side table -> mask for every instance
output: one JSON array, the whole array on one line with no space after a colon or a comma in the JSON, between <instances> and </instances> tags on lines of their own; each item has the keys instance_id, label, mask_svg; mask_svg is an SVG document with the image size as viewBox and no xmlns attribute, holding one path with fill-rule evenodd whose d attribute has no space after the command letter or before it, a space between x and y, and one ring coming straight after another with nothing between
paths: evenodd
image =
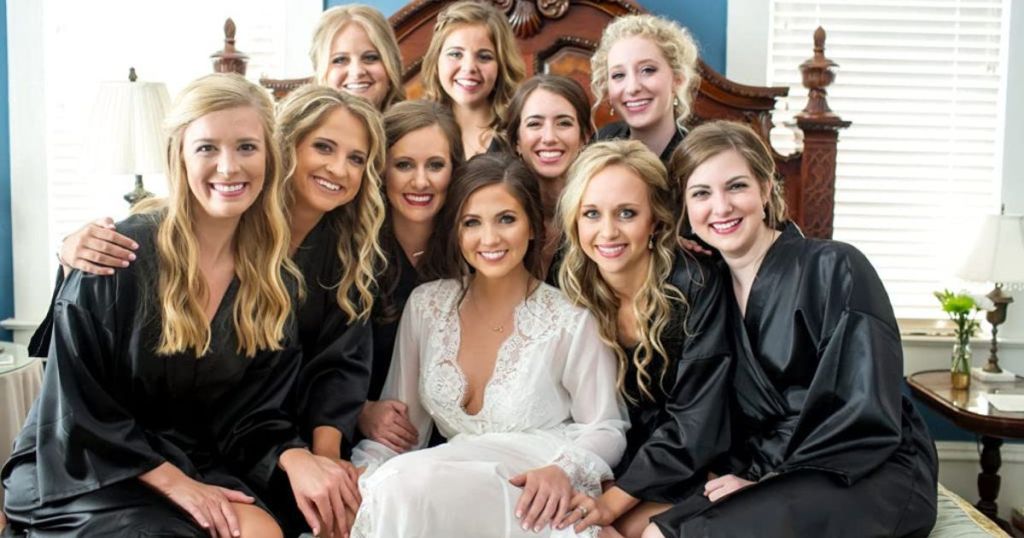
<instances>
[{"instance_id":1,"label":"side table","mask_svg":"<svg viewBox=\"0 0 1024 538\"><path fill-rule=\"evenodd\" d=\"M30 408L41 388L43 367L41 359L28 357L24 346L7 342L0 342L1 354L13 354L15 359L13 363L0 366L0 466L4 463L10 455L13 442L23 425ZM0 503L3 503L4 492L0 487Z\"/></svg>"},{"instance_id":2,"label":"side table","mask_svg":"<svg viewBox=\"0 0 1024 538\"><path fill-rule=\"evenodd\" d=\"M911 391L921 402L950 420L957 426L980 435L983 449L980 458L981 471L977 481L980 500L975 506L984 514L998 524L1008 533L1012 533L1009 523L998 517L997 499L1001 483L1001 479L998 473L1001 463L1000 448L1004 439L1024 439L1024 412L1013 412L1001 411L990 404L985 395L999 392L1006 393L1024 394L1024 380L1020 377L1013 383L985 383L973 378L969 389L953 389L949 370L933 370L914 373L906 378Z\"/></svg>"}]
</instances>

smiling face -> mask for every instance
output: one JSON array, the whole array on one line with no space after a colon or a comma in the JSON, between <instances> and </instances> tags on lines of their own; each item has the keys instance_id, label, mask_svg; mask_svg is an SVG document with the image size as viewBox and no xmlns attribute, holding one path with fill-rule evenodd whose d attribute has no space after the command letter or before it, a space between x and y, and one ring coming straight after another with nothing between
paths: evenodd
<instances>
[{"instance_id":1,"label":"smiling face","mask_svg":"<svg viewBox=\"0 0 1024 538\"><path fill-rule=\"evenodd\" d=\"M435 125L409 132L389 148L385 179L387 199L393 211L393 218L420 223L431 223L443 204L452 173L451 151L446 136L439 126Z\"/></svg>"},{"instance_id":2,"label":"smiling face","mask_svg":"<svg viewBox=\"0 0 1024 538\"><path fill-rule=\"evenodd\" d=\"M619 39L608 51L608 98L616 113L620 115L631 128L637 130L648 129L667 119L674 122L673 102L675 98L675 89L682 84L682 79L674 74L669 64L656 43L645 37L635 36Z\"/></svg>"},{"instance_id":3,"label":"smiling face","mask_svg":"<svg viewBox=\"0 0 1024 538\"><path fill-rule=\"evenodd\" d=\"M326 81L327 85L368 100L377 108L380 109L390 87L390 83L382 56L360 24L352 22L342 27L335 36L331 44Z\"/></svg>"},{"instance_id":4,"label":"smiling face","mask_svg":"<svg viewBox=\"0 0 1024 538\"><path fill-rule=\"evenodd\" d=\"M369 149L369 134L363 122L346 108L338 107L325 114L321 124L300 140L296 146L296 168L291 181L297 207L321 213L325 213L349 203L357 196L365 172Z\"/></svg>"},{"instance_id":5,"label":"smiling face","mask_svg":"<svg viewBox=\"0 0 1024 538\"><path fill-rule=\"evenodd\" d=\"M502 184L494 184L479 189L467 198L459 217L459 243L462 256L477 272L478 276L491 279L501 278L519 271L526 271L523 261L529 246L531 235L530 224L526 212L515 196Z\"/></svg>"},{"instance_id":6,"label":"smiling face","mask_svg":"<svg viewBox=\"0 0 1024 538\"><path fill-rule=\"evenodd\" d=\"M236 221L256 200L263 187L266 170L266 140L259 113L254 107L242 106L209 113L191 122L182 132L182 151L189 188L197 202L200 213L214 219L228 219Z\"/></svg>"},{"instance_id":7,"label":"smiling face","mask_svg":"<svg viewBox=\"0 0 1024 538\"><path fill-rule=\"evenodd\" d=\"M702 239L720 252L726 260L740 258L752 253L753 249L767 244L761 239L772 232L764 222L764 209L767 199L760 183L751 171L747 162L736 150L728 150L714 156L695 168L688 180L684 194L687 216L694 232Z\"/></svg>"},{"instance_id":8,"label":"smiling face","mask_svg":"<svg viewBox=\"0 0 1024 538\"><path fill-rule=\"evenodd\" d=\"M480 24L455 26L442 43L438 65L438 76L443 89L456 105L471 108L476 108L489 105L498 75L498 67L496 49L487 26Z\"/></svg>"},{"instance_id":9,"label":"smiling face","mask_svg":"<svg viewBox=\"0 0 1024 538\"><path fill-rule=\"evenodd\" d=\"M529 167L541 178L552 179L563 177L577 155L583 143L582 132L575 109L567 99L544 89L536 89L526 100L523 107L518 132L517 152L521 155Z\"/></svg>"},{"instance_id":10,"label":"smiling face","mask_svg":"<svg viewBox=\"0 0 1024 538\"><path fill-rule=\"evenodd\" d=\"M582 250L598 267L603 276L620 275L636 275L638 271L646 271L651 255L648 244L653 233L655 220L650 201L649 186L630 169L621 165L614 164L604 168L592 177L583 193L577 221L579 240Z\"/></svg>"}]
</instances>

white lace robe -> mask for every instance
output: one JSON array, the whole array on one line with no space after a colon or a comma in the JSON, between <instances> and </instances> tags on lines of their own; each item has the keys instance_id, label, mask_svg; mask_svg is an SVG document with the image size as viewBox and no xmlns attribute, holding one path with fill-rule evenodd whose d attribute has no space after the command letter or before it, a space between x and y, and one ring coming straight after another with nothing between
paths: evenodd
<instances>
[{"instance_id":1,"label":"white lace robe","mask_svg":"<svg viewBox=\"0 0 1024 538\"><path fill-rule=\"evenodd\" d=\"M410 418L420 434L417 449L427 445L433 423L448 440L446 444L399 455L371 439L360 442L354 450L353 463L368 468L359 481L363 499L352 536L385 538L458 537L578 536L570 528L559 531L547 527L540 534L522 530L513 512L522 490L507 482L512 476L554 463L564 469L576 489L594 495L600 494L600 481L612 478L611 467L617 463L625 448L626 415L615 387L617 365L612 352L599 339L596 321L587 310L573 306L559 290L544 284L514 310L514 328L498 350L493 376L485 387L483 406L477 415L468 415L462 406L467 382L456 362L461 338L457 303L460 293L458 281L446 280L426 284L415 289L404 309L392 363L381 399L395 399L408 404ZM597 535L594 527L583 536Z\"/></svg>"}]
</instances>

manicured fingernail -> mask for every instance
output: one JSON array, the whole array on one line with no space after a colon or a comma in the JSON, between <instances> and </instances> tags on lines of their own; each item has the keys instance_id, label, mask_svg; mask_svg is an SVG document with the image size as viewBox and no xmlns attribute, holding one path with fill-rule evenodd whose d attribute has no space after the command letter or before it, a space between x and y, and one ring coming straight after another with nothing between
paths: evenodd
<instances>
[{"instance_id":1,"label":"manicured fingernail","mask_svg":"<svg viewBox=\"0 0 1024 538\"><path fill-rule=\"evenodd\" d=\"M129 259L133 261L136 259L136 255L133 253L129 253Z\"/></svg>"},{"instance_id":2,"label":"manicured fingernail","mask_svg":"<svg viewBox=\"0 0 1024 538\"><path fill-rule=\"evenodd\" d=\"M122 267L127 267L129 266L129 262L127 261L122 261L121 264Z\"/></svg>"},{"instance_id":3,"label":"manicured fingernail","mask_svg":"<svg viewBox=\"0 0 1024 538\"><path fill-rule=\"evenodd\" d=\"M132 248L134 249L138 249L139 247L138 243L133 242L132 244Z\"/></svg>"},{"instance_id":4,"label":"manicured fingernail","mask_svg":"<svg viewBox=\"0 0 1024 538\"><path fill-rule=\"evenodd\" d=\"M541 528L539 525L534 527L533 532L537 533L540 532Z\"/></svg>"},{"instance_id":5,"label":"manicured fingernail","mask_svg":"<svg viewBox=\"0 0 1024 538\"><path fill-rule=\"evenodd\" d=\"M527 525L524 521L521 525L521 528L525 531L529 530Z\"/></svg>"},{"instance_id":6,"label":"manicured fingernail","mask_svg":"<svg viewBox=\"0 0 1024 538\"><path fill-rule=\"evenodd\" d=\"M516 518L521 518L522 516L522 515L521 511L517 511L515 514Z\"/></svg>"}]
</instances>

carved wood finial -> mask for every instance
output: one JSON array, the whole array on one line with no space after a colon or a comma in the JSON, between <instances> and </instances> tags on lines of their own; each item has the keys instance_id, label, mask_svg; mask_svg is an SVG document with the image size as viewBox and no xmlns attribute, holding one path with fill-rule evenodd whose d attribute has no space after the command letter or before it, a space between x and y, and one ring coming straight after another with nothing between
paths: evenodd
<instances>
[{"instance_id":1,"label":"carved wood finial","mask_svg":"<svg viewBox=\"0 0 1024 538\"><path fill-rule=\"evenodd\" d=\"M549 19L558 19L565 15L569 8L569 0L492 0L493 5L508 15L509 22L518 38L525 39L538 34L543 24L542 16Z\"/></svg>"},{"instance_id":2,"label":"carved wood finial","mask_svg":"<svg viewBox=\"0 0 1024 538\"><path fill-rule=\"evenodd\" d=\"M136 82L137 78L138 78L134 67L130 67L129 75L128 77L130 82Z\"/></svg>"},{"instance_id":3,"label":"carved wood finial","mask_svg":"<svg viewBox=\"0 0 1024 538\"><path fill-rule=\"evenodd\" d=\"M835 74L832 68L839 66L824 55L826 33L824 29L819 26L814 33L813 39L814 45L814 54L812 58L802 63L800 67L802 74L803 86L809 89L808 104L798 116L806 118L820 118L836 116L829 107L827 101L827 87L835 80Z\"/></svg>"},{"instance_id":4,"label":"carved wood finial","mask_svg":"<svg viewBox=\"0 0 1024 538\"><path fill-rule=\"evenodd\" d=\"M224 48L212 55L214 71L221 73L237 73L244 76L246 71L248 56L236 50L235 43L236 26L233 19L229 18L225 21L224 28Z\"/></svg>"}]
</instances>

